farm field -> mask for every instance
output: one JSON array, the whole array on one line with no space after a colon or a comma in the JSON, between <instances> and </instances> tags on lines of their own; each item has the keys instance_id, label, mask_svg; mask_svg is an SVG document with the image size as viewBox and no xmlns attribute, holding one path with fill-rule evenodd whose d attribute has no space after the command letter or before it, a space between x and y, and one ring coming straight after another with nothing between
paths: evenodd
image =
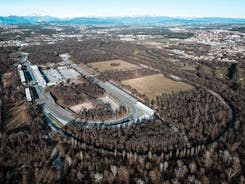
<instances>
[{"instance_id":1,"label":"farm field","mask_svg":"<svg viewBox=\"0 0 245 184\"><path fill-rule=\"evenodd\" d=\"M87 65L89 66L96 70L100 72L102 72L110 70L117 70L115 71L124 70L131 70L141 68L138 66L122 60L109 60L111 61L106 61L91 63Z\"/></svg>"},{"instance_id":2,"label":"farm field","mask_svg":"<svg viewBox=\"0 0 245 184\"><path fill-rule=\"evenodd\" d=\"M137 90L140 94L145 95L149 98L152 99L153 99L158 96L164 94L168 94L175 93L180 91L184 91L193 89L193 86L183 82L177 82L173 80L167 78L163 75L161 74L157 74L155 75L154 75L143 77L127 80L122 81L123 86L124 85L128 85L133 88Z\"/></svg>"}]
</instances>

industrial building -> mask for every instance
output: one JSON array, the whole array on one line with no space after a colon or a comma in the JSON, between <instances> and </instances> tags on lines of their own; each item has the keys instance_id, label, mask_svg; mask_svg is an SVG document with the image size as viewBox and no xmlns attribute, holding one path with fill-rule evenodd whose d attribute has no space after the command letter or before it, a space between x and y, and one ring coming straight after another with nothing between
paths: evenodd
<instances>
[{"instance_id":1,"label":"industrial building","mask_svg":"<svg viewBox=\"0 0 245 184\"><path fill-rule=\"evenodd\" d=\"M39 85L42 85L40 86L44 87L46 86L46 82L37 66L35 65L34 65L30 67L32 68L31 69L34 76Z\"/></svg>"},{"instance_id":2,"label":"industrial building","mask_svg":"<svg viewBox=\"0 0 245 184\"><path fill-rule=\"evenodd\" d=\"M25 73L21 70L20 69L19 73L21 81L21 83L25 85L26 84L26 80L24 74Z\"/></svg>"},{"instance_id":3,"label":"industrial building","mask_svg":"<svg viewBox=\"0 0 245 184\"><path fill-rule=\"evenodd\" d=\"M18 71L20 76L21 82L24 86L26 83L26 81L23 70L22 71L22 66L20 65L18 65Z\"/></svg>"},{"instance_id":4,"label":"industrial building","mask_svg":"<svg viewBox=\"0 0 245 184\"><path fill-rule=\"evenodd\" d=\"M61 75L63 76L64 80L78 77L79 76L81 75L73 69L69 68L68 68L65 66L61 66L59 67L58 68L58 69Z\"/></svg>"},{"instance_id":5,"label":"industrial building","mask_svg":"<svg viewBox=\"0 0 245 184\"><path fill-rule=\"evenodd\" d=\"M32 101L31 92L30 94L30 89L29 88L25 88L25 92L27 101L30 102Z\"/></svg>"},{"instance_id":6,"label":"industrial building","mask_svg":"<svg viewBox=\"0 0 245 184\"><path fill-rule=\"evenodd\" d=\"M46 77L48 81L47 84L49 86L57 84L68 79L70 79L75 78L80 76L80 74L73 69L66 66L61 66L56 69L50 68L52 69L42 70Z\"/></svg>"},{"instance_id":7,"label":"industrial building","mask_svg":"<svg viewBox=\"0 0 245 184\"><path fill-rule=\"evenodd\" d=\"M48 86L57 84L63 81L63 79L61 75L58 71L57 69L51 69L47 70L43 70L43 71L46 76L48 80L48 84L47 84Z\"/></svg>"}]
</instances>

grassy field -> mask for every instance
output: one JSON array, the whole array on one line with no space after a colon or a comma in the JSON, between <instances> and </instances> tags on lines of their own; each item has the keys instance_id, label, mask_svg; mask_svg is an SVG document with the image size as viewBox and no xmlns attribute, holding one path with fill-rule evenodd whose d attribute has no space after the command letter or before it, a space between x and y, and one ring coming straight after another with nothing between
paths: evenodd
<instances>
[{"instance_id":1,"label":"grassy field","mask_svg":"<svg viewBox=\"0 0 245 184\"><path fill-rule=\"evenodd\" d=\"M28 121L27 108L26 103L23 101L16 104L8 111L5 122L3 125L4 130L8 131L11 130L22 127L26 125Z\"/></svg>"},{"instance_id":2,"label":"grassy field","mask_svg":"<svg viewBox=\"0 0 245 184\"><path fill-rule=\"evenodd\" d=\"M163 75L161 74L157 74L155 75L148 76L122 81L123 86L124 85L128 85L137 90L140 94L144 94L145 95L149 98L151 99L156 98L154 97L164 94L162 93L169 94L181 91L190 90L194 88L190 85L186 83L182 82L177 82L173 80L167 78Z\"/></svg>"},{"instance_id":3,"label":"grassy field","mask_svg":"<svg viewBox=\"0 0 245 184\"><path fill-rule=\"evenodd\" d=\"M88 66L89 66L96 70L100 72L103 72L109 70L131 70L136 69L141 67L138 66L122 60L111 60L109 61L97 62L88 64Z\"/></svg>"}]
</instances>

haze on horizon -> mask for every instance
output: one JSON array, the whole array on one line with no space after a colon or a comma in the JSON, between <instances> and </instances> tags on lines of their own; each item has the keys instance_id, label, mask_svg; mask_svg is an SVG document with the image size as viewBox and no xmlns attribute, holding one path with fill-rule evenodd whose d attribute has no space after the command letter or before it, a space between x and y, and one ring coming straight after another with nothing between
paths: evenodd
<instances>
[{"instance_id":1,"label":"haze on horizon","mask_svg":"<svg viewBox=\"0 0 245 184\"><path fill-rule=\"evenodd\" d=\"M245 4L244 0L234 0L236 1L228 0L180 0L153 0L149 1L145 0L125 0L121 1L117 0L92 0L88 1L84 0L71 0L67 1L63 0L44 0L40 1L26 0L5 0L0 2L0 16L4 16L15 15L20 16L45 15L62 18L75 17L93 17L124 16L159 16L182 17L222 17L245 18Z\"/></svg>"}]
</instances>

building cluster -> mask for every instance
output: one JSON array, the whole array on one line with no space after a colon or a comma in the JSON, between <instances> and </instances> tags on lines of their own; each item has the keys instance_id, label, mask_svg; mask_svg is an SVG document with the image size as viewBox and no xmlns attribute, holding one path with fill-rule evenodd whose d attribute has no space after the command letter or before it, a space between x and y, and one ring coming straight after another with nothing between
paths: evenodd
<instances>
[{"instance_id":1,"label":"building cluster","mask_svg":"<svg viewBox=\"0 0 245 184\"><path fill-rule=\"evenodd\" d=\"M121 41L128 41L143 40L148 38L152 38L152 36L150 35L141 35L137 34L139 35L134 35L130 34L129 36L129 34L123 35L121 34L117 36Z\"/></svg>"},{"instance_id":2,"label":"building cluster","mask_svg":"<svg viewBox=\"0 0 245 184\"><path fill-rule=\"evenodd\" d=\"M197 55L193 53L195 52L187 52L182 50L174 49L172 51L173 54L177 54L181 58L188 59L196 61L213 61L235 63L242 59L240 58L245 58L245 48L244 44L242 44L245 40L245 35L242 33L236 33L228 31L222 30L213 30L209 31L205 30L201 30L196 31L195 29L194 34L196 34L192 37L184 40L184 42L200 43L211 46L205 55Z\"/></svg>"},{"instance_id":3,"label":"building cluster","mask_svg":"<svg viewBox=\"0 0 245 184\"><path fill-rule=\"evenodd\" d=\"M79 77L80 75L79 73L69 66L59 66L56 68L54 68L43 70L43 72L47 80L48 80L47 83L48 86L55 85L59 83L68 79L73 79Z\"/></svg>"},{"instance_id":4,"label":"building cluster","mask_svg":"<svg viewBox=\"0 0 245 184\"><path fill-rule=\"evenodd\" d=\"M30 65L31 71L37 81L38 85L42 86L43 87L48 86L55 85L68 79L71 79L79 77L80 75L78 72L68 66L60 66L56 68L52 68L44 70L35 65Z\"/></svg>"},{"instance_id":5,"label":"building cluster","mask_svg":"<svg viewBox=\"0 0 245 184\"><path fill-rule=\"evenodd\" d=\"M186 59L190 59L196 61L201 61L199 60L206 61L213 61L213 60L221 62L231 63L235 63L239 62L238 57L237 59L237 54L241 55L239 56L245 58L245 47L243 46L221 46L223 47L218 46L216 47L211 47L208 52L207 55L196 55L189 53L183 52L185 51L180 52L176 52L176 50L173 50L173 53L177 54L181 57Z\"/></svg>"},{"instance_id":6,"label":"building cluster","mask_svg":"<svg viewBox=\"0 0 245 184\"><path fill-rule=\"evenodd\" d=\"M9 40L7 41L0 41L0 47L15 47L28 46L28 44L18 40Z\"/></svg>"},{"instance_id":7,"label":"building cluster","mask_svg":"<svg viewBox=\"0 0 245 184\"><path fill-rule=\"evenodd\" d=\"M20 78L21 82L25 87L27 83L26 80L24 72L22 69L22 65L20 63L18 66L18 71ZM26 86L25 91L26 98L28 102L32 102L32 100L31 93L29 87L27 87Z\"/></svg>"},{"instance_id":8,"label":"building cluster","mask_svg":"<svg viewBox=\"0 0 245 184\"><path fill-rule=\"evenodd\" d=\"M194 33L194 36L190 38L186 39L186 41L197 42L202 43L206 43L210 45L220 45L233 44L238 43L243 41L244 35L243 33L235 33L230 31L224 30L200 30L196 31L195 29Z\"/></svg>"}]
</instances>

